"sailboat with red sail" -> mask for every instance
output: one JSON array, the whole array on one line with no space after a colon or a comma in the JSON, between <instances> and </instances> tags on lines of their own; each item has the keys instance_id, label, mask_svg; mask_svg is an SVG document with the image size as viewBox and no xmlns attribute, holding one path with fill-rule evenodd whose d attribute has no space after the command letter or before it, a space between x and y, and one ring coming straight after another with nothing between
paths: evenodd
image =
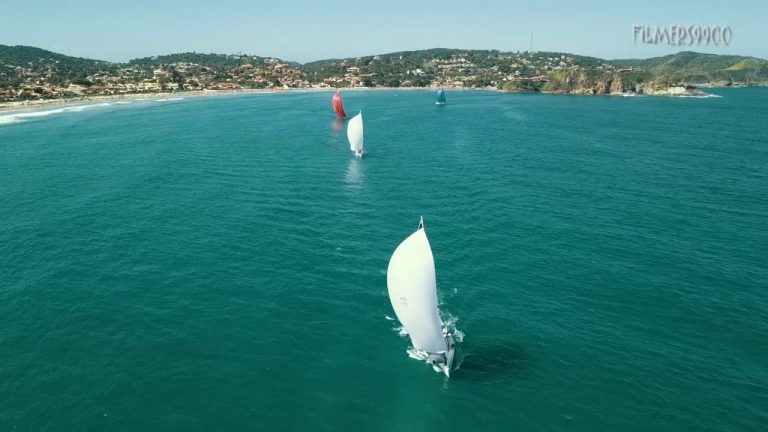
<instances>
[{"instance_id":1,"label":"sailboat with red sail","mask_svg":"<svg viewBox=\"0 0 768 432\"><path fill-rule=\"evenodd\" d=\"M339 93L338 89L336 93L333 97L332 102L332 106L337 116L342 119L346 118L346 114L343 107L340 91Z\"/></svg>"}]
</instances>

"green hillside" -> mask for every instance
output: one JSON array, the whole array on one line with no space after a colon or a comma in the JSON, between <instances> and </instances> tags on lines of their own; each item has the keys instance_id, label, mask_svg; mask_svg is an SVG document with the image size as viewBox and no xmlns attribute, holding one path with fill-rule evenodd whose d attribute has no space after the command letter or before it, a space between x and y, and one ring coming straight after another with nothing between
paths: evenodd
<instances>
[{"instance_id":1,"label":"green hillside","mask_svg":"<svg viewBox=\"0 0 768 432\"><path fill-rule=\"evenodd\" d=\"M586 94L611 94L648 91L657 94L669 93L669 88L685 84L729 85L733 84L766 85L768 81L768 61L752 57L708 54L686 51L656 58L607 60L561 52L512 52L440 48L398 52L342 59L329 59L302 64L258 56L187 52L134 59L122 64L68 56L33 47L0 45L0 101L51 99L73 95L114 95L132 93L201 90L276 89L318 87L436 87L490 88L511 91Z\"/></svg>"},{"instance_id":2,"label":"green hillside","mask_svg":"<svg viewBox=\"0 0 768 432\"><path fill-rule=\"evenodd\" d=\"M21 82L20 75L29 74L48 76L50 82L59 83L70 80L74 81L82 79L89 75L99 72L114 72L118 69L118 65L110 62L67 56L38 48L26 46L14 46L0 45L0 87L14 85ZM18 72L24 69L24 74Z\"/></svg>"},{"instance_id":3,"label":"green hillside","mask_svg":"<svg viewBox=\"0 0 768 432\"><path fill-rule=\"evenodd\" d=\"M134 67L143 68L169 64L182 63L187 63L198 64L207 67L238 67L246 64L263 63L266 58L257 56L241 55L209 54L190 52L185 53L181 53L141 58L130 60L126 65L129 67Z\"/></svg>"},{"instance_id":4,"label":"green hillside","mask_svg":"<svg viewBox=\"0 0 768 432\"><path fill-rule=\"evenodd\" d=\"M613 60L607 62L618 67L636 67L657 74L663 74L671 76L681 81L699 83L720 81L745 82L763 82L768 81L768 61L752 57L708 54L686 51L665 56L646 59L635 59Z\"/></svg>"}]
</instances>

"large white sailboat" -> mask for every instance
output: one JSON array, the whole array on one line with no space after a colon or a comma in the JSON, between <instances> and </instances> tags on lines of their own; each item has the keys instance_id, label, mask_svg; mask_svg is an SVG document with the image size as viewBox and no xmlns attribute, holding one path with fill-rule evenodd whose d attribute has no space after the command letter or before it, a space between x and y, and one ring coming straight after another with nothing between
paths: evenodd
<instances>
[{"instance_id":1,"label":"large white sailboat","mask_svg":"<svg viewBox=\"0 0 768 432\"><path fill-rule=\"evenodd\" d=\"M409 352L411 357L428 362L436 372L442 372L449 377L455 353L454 340L448 329L443 327L438 310L434 258L424 228L423 219L421 219L418 228L397 247L390 260L387 273L387 282L389 297L396 315L411 339L414 350Z\"/></svg>"},{"instance_id":2,"label":"large white sailboat","mask_svg":"<svg viewBox=\"0 0 768 432\"><path fill-rule=\"evenodd\" d=\"M350 145L350 149L354 152L356 157L364 157L364 137L362 111L349 120L347 131L347 135Z\"/></svg>"}]
</instances>

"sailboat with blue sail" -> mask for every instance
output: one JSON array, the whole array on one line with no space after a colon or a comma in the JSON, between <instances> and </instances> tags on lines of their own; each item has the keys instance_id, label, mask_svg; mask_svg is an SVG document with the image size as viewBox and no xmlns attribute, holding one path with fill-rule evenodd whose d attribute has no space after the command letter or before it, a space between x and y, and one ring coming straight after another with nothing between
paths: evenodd
<instances>
[{"instance_id":1,"label":"sailboat with blue sail","mask_svg":"<svg viewBox=\"0 0 768 432\"><path fill-rule=\"evenodd\" d=\"M445 91L442 88L437 90L436 97L436 105L445 105L446 103Z\"/></svg>"}]
</instances>

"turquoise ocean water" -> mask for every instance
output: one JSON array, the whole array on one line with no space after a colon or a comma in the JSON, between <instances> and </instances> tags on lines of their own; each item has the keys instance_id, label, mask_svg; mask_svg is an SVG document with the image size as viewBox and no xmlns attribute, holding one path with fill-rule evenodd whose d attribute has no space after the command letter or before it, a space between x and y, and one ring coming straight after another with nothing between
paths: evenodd
<instances>
[{"instance_id":1,"label":"turquoise ocean water","mask_svg":"<svg viewBox=\"0 0 768 432\"><path fill-rule=\"evenodd\" d=\"M577 431L765 431L768 412L768 89L715 90L722 98L585 97L447 92L448 106L436 108L432 91L344 92L346 112L364 111L367 157L357 161L349 153L344 126L331 115L330 93L246 95L116 104L23 117L0 116L0 431L474 430ZM408 338L400 335L386 292L386 267L393 249L415 229L423 215L435 258L442 315L463 335L457 368L449 380L407 356Z\"/></svg>"}]
</instances>

